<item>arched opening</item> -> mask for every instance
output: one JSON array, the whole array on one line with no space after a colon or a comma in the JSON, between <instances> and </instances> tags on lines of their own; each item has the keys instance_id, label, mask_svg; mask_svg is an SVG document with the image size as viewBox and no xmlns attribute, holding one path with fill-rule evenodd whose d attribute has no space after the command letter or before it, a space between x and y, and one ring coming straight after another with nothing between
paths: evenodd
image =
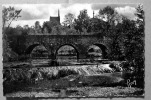
<instances>
[{"instance_id":1,"label":"arched opening","mask_svg":"<svg viewBox=\"0 0 151 100\"><path fill-rule=\"evenodd\" d=\"M29 46L25 52L29 57L27 57L31 59L29 60L33 66L42 66L50 64L49 63L49 57L48 50L42 45L38 44L34 44L34 45Z\"/></svg>"},{"instance_id":2,"label":"arched opening","mask_svg":"<svg viewBox=\"0 0 151 100\"><path fill-rule=\"evenodd\" d=\"M42 45L38 44L34 44L30 46L26 49L25 54L31 55L30 56L30 58L35 59L43 59L48 58L48 50Z\"/></svg>"},{"instance_id":3,"label":"arched opening","mask_svg":"<svg viewBox=\"0 0 151 100\"><path fill-rule=\"evenodd\" d=\"M30 45L25 51L25 54L30 54L35 47L39 45L40 44L32 44L34 45Z\"/></svg>"},{"instance_id":4,"label":"arched opening","mask_svg":"<svg viewBox=\"0 0 151 100\"><path fill-rule=\"evenodd\" d=\"M95 44L91 45L88 49L87 54L88 52L88 57L92 60L96 60L105 59L107 54L107 50L106 52L107 48L103 45L101 44Z\"/></svg>"},{"instance_id":5,"label":"arched opening","mask_svg":"<svg viewBox=\"0 0 151 100\"><path fill-rule=\"evenodd\" d=\"M59 64L60 65L64 65L73 64L77 62L79 55L78 51L77 50L73 45L67 44L65 45L63 45L59 47L56 51L56 59Z\"/></svg>"},{"instance_id":6,"label":"arched opening","mask_svg":"<svg viewBox=\"0 0 151 100\"><path fill-rule=\"evenodd\" d=\"M43 46L41 45L36 46L33 50L32 49L31 56L32 58L36 58L41 59L48 58L48 53L47 49Z\"/></svg>"}]
</instances>

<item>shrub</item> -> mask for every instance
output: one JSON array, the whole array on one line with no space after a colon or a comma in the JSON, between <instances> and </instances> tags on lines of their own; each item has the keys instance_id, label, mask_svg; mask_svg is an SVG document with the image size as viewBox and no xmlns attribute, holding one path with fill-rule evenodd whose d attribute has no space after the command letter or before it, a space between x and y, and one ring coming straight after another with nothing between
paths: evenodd
<instances>
[{"instance_id":1,"label":"shrub","mask_svg":"<svg viewBox=\"0 0 151 100\"><path fill-rule=\"evenodd\" d=\"M41 70L38 68L26 68L18 69L14 68L16 69L11 69L7 70L9 69L3 71L3 75L4 75L3 77L4 81L9 82L15 82L13 81L18 82L26 83L28 84L37 82L35 81L44 80L53 80L57 79L70 75L76 75L79 73L74 70L68 69L53 70L53 69L48 71L48 69L45 69L45 68Z\"/></svg>"},{"instance_id":2,"label":"shrub","mask_svg":"<svg viewBox=\"0 0 151 100\"><path fill-rule=\"evenodd\" d=\"M110 65L110 69L111 67L114 71L119 72L123 71L123 63L119 62L112 62Z\"/></svg>"},{"instance_id":3,"label":"shrub","mask_svg":"<svg viewBox=\"0 0 151 100\"><path fill-rule=\"evenodd\" d=\"M78 73L76 71L67 69L62 69L60 70L59 70L58 74L55 76L58 78L64 77L70 75L77 75Z\"/></svg>"}]
</instances>

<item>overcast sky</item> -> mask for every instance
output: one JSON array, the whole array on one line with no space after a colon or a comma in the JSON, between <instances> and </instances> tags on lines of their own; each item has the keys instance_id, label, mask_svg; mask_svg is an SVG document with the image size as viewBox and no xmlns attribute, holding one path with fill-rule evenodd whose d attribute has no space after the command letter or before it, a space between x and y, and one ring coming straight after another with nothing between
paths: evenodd
<instances>
[{"instance_id":1,"label":"overcast sky","mask_svg":"<svg viewBox=\"0 0 151 100\"><path fill-rule=\"evenodd\" d=\"M14 4L8 5L2 5L7 7L9 6L13 6L17 9L22 9L21 14L20 12L21 17L16 21L12 22L11 26L15 27L17 25L23 26L26 25L33 26L35 22L35 21L39 21L41 25L42 25L44 21L49 21L50 16L58 16L58 8L60 11L61 24L63 22L64 18L65 15L70 12L71 13L72 13L76 16L78 16L80 12L80 10L87 9L88 14L91 18L93 16L93 12L94 10L95 14L98 14L99 9L103 9L104 7L109 6L113 7L118 13L123 15L129 18L130 19L134 19L135 15L134 14L136 11L137 4Z\"/></svg>"}]
</instances>

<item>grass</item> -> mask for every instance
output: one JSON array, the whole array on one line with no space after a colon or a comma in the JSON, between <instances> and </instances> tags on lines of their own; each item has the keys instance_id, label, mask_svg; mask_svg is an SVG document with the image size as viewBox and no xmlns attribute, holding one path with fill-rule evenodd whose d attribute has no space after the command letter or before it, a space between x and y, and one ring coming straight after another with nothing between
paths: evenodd
<instances>
[{"instance_id":1,"label":"grass","mask_svg":"<svg viewBox=\"0 0 151 100\"><path fill-rule=\"evenodd\" d=\"M17 92L8 93L4 96L10 97L14 96L15 97L21 97L19 96L28 97L63 97L61 96L66 97L116 97L120 96L124 97L133 96L139 96L143 97L144 93L143 89L134 87L130 88L129 87L117 86L112 87L108 86L93 86L85 85L87 86L79 85L78 86L76 82L74 86L70 86L71 84L74 85L68 81L67 78L62 78L54 81L46 80L42 82L42 81L37 83L36 85L32 85L25 88L25 87L21 90ZM64 93L62 93L62 90L64 90ZM62 88L63 87L65 88Z\"/></svg>"},{"instance_id":2,"label":"grass","mask_svg":"<svg viewBox=\"0 0 151 100\"><path fill-rule=\"evenodd\" d=\"M133 97L131 96L136 97L142 97L143 99L144 93L143 95L144 91L142 89L136 88L120 87L121 86L117 87L82 87L72 88L68 88L65 90L63 95L62 96L61 91L49 89L41 91L36 92L34 91L29 92L25 91L20 91L16 93L7 94L6 96L9 97L20 97L20 95L23 97L106 97L110 98L117 97Z\"/></svg>"}]
</instances>

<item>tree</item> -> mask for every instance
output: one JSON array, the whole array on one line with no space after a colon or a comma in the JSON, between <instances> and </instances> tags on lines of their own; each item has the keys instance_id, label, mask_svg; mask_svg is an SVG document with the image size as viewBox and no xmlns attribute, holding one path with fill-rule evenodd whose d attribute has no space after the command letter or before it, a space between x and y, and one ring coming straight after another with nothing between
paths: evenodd
<instances>
[{"instance_id":1,"label":"tree","mask_svg":"<svg viewBox=\"0 0 151 100\"><path fill-rule=\"evenodd\" d=\"M124 20L123 24L124 23L122 27L123 27L123 31L125 32L124 39L120 40L123 42L124 46L124 52L126 56L125 55L125 59L129 62L130 66L134 67L135 71L137 84L141 85L141 86L145 83L141 83L144 81L144 28L142 27L137 27L137 23L135 21L125 20ZM144 26L143 24L142 26Z\"/></svg>"},{"instance_id":2,"label":"tree","mask_svg":"<svg viewBox=\"0 0 151 100\"><path fill-rule=\"evenodd\" d=\"M137 29L136 37L135 35L134 39L136 42L135 46L139 49L135 50L136 54L135 60L134 61L134 65L135 63L137 73L141 75L139 76L144 76L144 63L145 59L144 50L145 52L144 47L145 43L143 42L145 41L144 36L145 38L144 29L145 24L144 19L145 21L143 6L142 4L139 4L136 9L137 10L136 14L137 18L136 23L137 27L136 31ZM143 72L142 70L143 68ZM144 81L143 79L142 81Z\"/></svg>"},{"instance_id":3,"label":"tree","mask_svg":"<svg viewBox=\"0 0 151 100\"><path fill-rule=\"evenodd\" d=\"M28 35L29 31L29 26L28 25L24 25L23 28L22 35Z\"/></svg>"},{"instance_id":4,"label":"tree","mask_svg":"<svg viewBox=\"0 0 151 100\"><path fill-rule=\"evenodd\" d=\"M142 7L139 6L135 9L137 10L136 14L137 20L131 20L123 16L122 18L122 22L117 24L117 25L113 27L113 24L112 26L113 28L109 31L113 30L110 36L113 36L113 42L112 46L114 46L112 50L112 51L114 54L112 55L117 55L119 51L123 56L125 61L126 60L129 64L129 67L134 67L136 76L138 83L138 85L140 81L143 82L144 76L144 12L142 8ZM116 44L116 43L118 43L117 47ZM115 49L119 47L119 49ZM118 52L117 53L117 54L114 53Z\"/></svg>"},{"instance_id":5,"label":"tree","mask_svg":"<svg viewBox=\"0 0 151 100\"><path fill-rule=\"evenodd\" d=\"M136 23L138 28L139 28L141 32L144 32L144 23L145 25L144 20L144 14L143 5L139 4L136 9L136 13L135 14L137 17Z\"/></svg>"},{"instance_id":6,"label":"tree","mask_svg":"<svg viewBox=\"0 0 151 100\"><path fill-rule=\"evenodd\" d=\"M18 20L16 19L22 16L18 15L20 14L21 10L17 10L13 7L7 7L9 8L3 7L2 13L3 25L2 29L3 31L2 30L3 38L3 59L4 57L3 61L7 61L13 56L17 56L13 51L12 53L11 47L10 49L9 44L7 36L5 33L8 28L9 28L11 24L14 20Z\"/></svg>"},{"instance_id":7,"label":"tree","mask_svg":"<svg viewBox=\"0 0 151 100\"><path fill-rule=\"evenodd\" d=\"M89 31L87 32L94 32L96 34L103 35L103 33L105 33L107 29L107 25L108 26L106 22L100 19L96 18L92 18L91 20L90 18Z\"/></svg>"},{"instance_id":8,"label":"tree","mask_svg":"<svg viewBox=\"0 0 151 100\"><path fill-rule=\"evenodd\" d=\"M33 26L29 27L28 32L27 34L30 35L35 35L36 33L35 32L35 28L36 27Z\"/></svg>"},{"instance_id":9,"label":"tree","mask_svg":"<svg viewBox=\"0 0 151 100\"><path fill-rule=\"evenodd\" d=\"M101 18L102 19L107 22L111 23L113 20L115 12L115 10L109 6L105 7L104 9L100 9L99 11L99 15Z\"/></svg>"},{"instance_id":10,"label":"tree","mask_svg":"<svg viewBox=\"0 0 151 100\"><path fill-rule=\"evenodd\" d=\"M144 53L144 24L141 24L145 22L144 21L143 19L141 23L137 23L137 21L133 21L128 19L124 19L122 25L120 25L119 32L120 30L123 34L124 32L125 39L123 39L124 45L125 43L125 48L127 48L127 50L125 52L127 56L126 57L127 60L132 61L136 60L138 58L142 58L142 57ZM142 27L137 27L139 24L139 26L141 25ZM143 17L143 12L142 15Z\"/></svg>"},{"instance_id":11,"label":"tree","mask_svg":"<svg viewBox=\"0 0 151 100\"><path fill-rule=\"evenodd\" d=\"M41 34L42 32L41 25L40 27L40 23L41 22L37 21L35 23L35 33L37 34Z\"/></svg>"},{"instance_id":12,"label":"tree","mask_svg":"<svg viewBox=\"0 0 151 100\"><path fill-rule=\"evenodd\" d=\"M16 29L15 27L16 32L15 30L15 35L22 35L23 33L23 28L21 26L17 25Z\"/></svg>"},{"instance_id":13,"label":"tree","mask_svg":"<svg viewBox=\"0 0 151 100\"><path fill-rule=\"evenodd\" d=\"M43 32L44 34L48 34L49 32L47 27L44 27Z\"/></svg>"},{"instance_id":14,"label":"tree","mask_svg":"<svg viewBox=\"0 0 151 100\"><path fill-rule=\"evenodd\" d=\"M28 34L29 27L24 27L26 26L22 27L19 25L18 24L15 28L11 27L9 27L6 31L5 29L5 33L7 37L13 35L17 36L20 35L20 36L23 35L21 36L26 35ZM8 40L9 42L9 37Z\"/></svg>"},{"instance_id":15,"label":"tree","mask_svg":"<svg viewBox=\"0 0 151 100\"><path fill-rule=\"evenodd\" d=\"M5 8L7 7L3 7L2 13L3 11L2 15L3 23L3 28L7 27L8 29L10 25L11 25L12 21L16 20L17 18L22 17L18 14L20 14L21 10L15 10L15 8L10 6L11 7Z\"/></svg>"},{"instance_id":16,"label":"tree","mask_svg":"<svg viewBox=\"0 0 151 100\"><path fill-rule=\"evenodd\" d=\"M77 31L76 33L76 31L73 27L72 29L70 28L69 30L69 28L65 30L67 36L68 35L79 35Z\"/></svg>"},{"instance_id":17,"label":"tree","mask_svg":"<svg viewBox=\"0 0 151 100\"><path fill-rule=\"evenodd\" d=\"M136 9L137 11L135 14L138 18L144 20L144 14L143 5L141 4L139 4Z\"/></svg>"},{"instance_id":18,"label":"tree","mask_svg":"<svg viewBox=\"0 0 151 100\"><path fill-rule=\"evenodd\" d=\"M42 29L43 33L46 32L51 33L52 32L52 28L58 26L58 22L52 21L47 21L43 23Z\"/></svg>"},{"instance_id":19,"label":"tree","mask_svg":"<svg viewBox=\"0 0 151 100\"><path fill-rule=\"evenodd\" d=\"M65 35L66 34L64 26L59 25L55 25L57 26L52 27L52 30L51 35Z\"/></svg>"},{"instance_id":20,"label":"tree","mask_svg":"<svg viewBox=\"0 0 151 100\"><path fill-rule=\"evenodd\" d=\"M75 24L74 22L75 28L75 29L81 32L83 32L83 29L86 29L87 32L89 25L90 20L89 22L90 17L88 16L87 11L86 9L82 10L81 10L79 15L78 16L77 20L76 18L75 20Z\"/></svg>"},{"instance_id":21,"label":"tree","mask_svg":"<svg viewBox=\"0 0 151 100\"><path fill-rule=\"evenodd\" d=\"M16 32L15 28L11 27L9 28L6 30L5 29L5 34L7 37L15 34L15 30Z\"/></svg>"},{"instance_id":22,"label":"tree","mask_svg":"<svg viewBox=\"0 0 151 100\"><path fill-rule=\"evenodd\" d=\"M65 16L64 20L66 20L62 23L66 26L70 26L71 28L75 17L75 15L71 13L67 13Z\"/></svg>"},{"instance_id":23,"label":"tree","mask_svg":"<svg viewBox=\"0 0 151 100\"><path fill-rule=\"evenodd\" d=\"M102 31L101 34L104 33L103 35L111 39L112 40L111 49L112 50L110 54L110 59L115 60L124 60L124 56L123 51L124 53L123 49L124 47L121 41L121 38L123 38L126 32L130 30L131 30L129 26L130 23L126 23L128 24L124 23L128 21L128 22L131 20L129 20L124 16L118 14L114 9L109 6L105 7L104 9L100 9L99 12L99 17L100 15L99 19L103 21L104 23L105 21L104 25L101 26L106 26L101 29L103 29L103 33ZM98 25L100 24L96 25L100 27L101 25L102 24ZM122 20L126 19L125 20L125 21ZM97 23L99 22L98 20Z\"/></svg>"}]
</instances>

